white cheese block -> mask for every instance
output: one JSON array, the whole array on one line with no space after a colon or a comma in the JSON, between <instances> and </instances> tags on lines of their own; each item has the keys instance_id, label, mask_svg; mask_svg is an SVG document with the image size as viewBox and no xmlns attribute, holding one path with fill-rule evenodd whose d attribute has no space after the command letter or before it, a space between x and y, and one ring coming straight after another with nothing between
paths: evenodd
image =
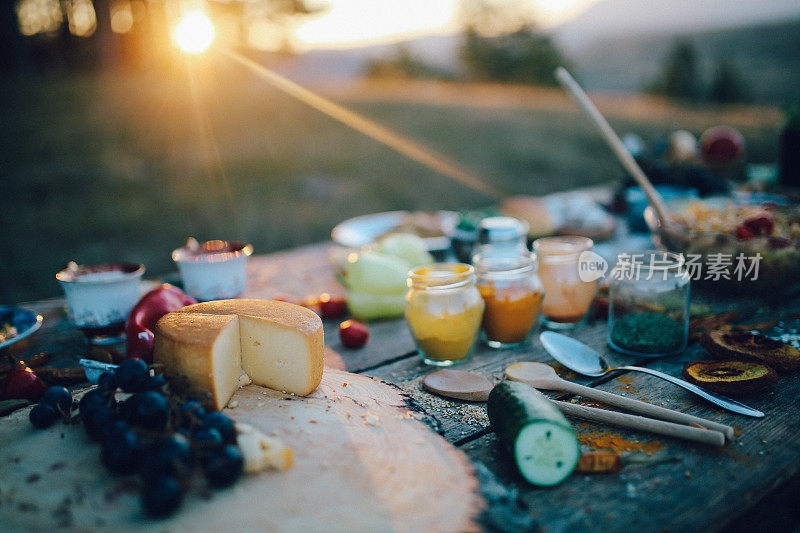
<instances>
[{"instance_id":1,"label":"white cheese block","mask_svg":"<svg viewBox=\"0 0 800 533\"><path fill-rule=\"evenodd\" d=\"M201 395L206 403L218 409L223 408L237 388L250 380L254 383L284 392L305 395L315 390L321 381L323 364L323 332L321 319L310 310L289 303L266 300L222 300L188 306L164 316L156 326L154 353L154 362L163 365L164 374L176 388Z\"/></svg>"}]
</instances>

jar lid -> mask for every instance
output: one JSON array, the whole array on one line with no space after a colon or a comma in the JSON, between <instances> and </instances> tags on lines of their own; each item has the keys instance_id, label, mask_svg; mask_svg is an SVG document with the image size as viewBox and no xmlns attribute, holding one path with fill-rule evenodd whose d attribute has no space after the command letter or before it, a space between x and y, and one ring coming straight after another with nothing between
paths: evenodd
<instances>
[{"instance_id":1,"label":"jar lid","mask_svg":"<svg viewBox=\"0 0 800 533\"><path fill-rule=\"evenodd\" d=\"M538 257L539 264L563 264L577 261L582 252L593 249L594 242L585 236L567 236L558 236L539 238L533 242L533 248Z\"/></svg>"},{"instance_id":2,"label":"jar lid","mask_svg":"<svg viewBox=\"0 0 800 533\"><path fill-rule=\"evenodd\" d=\"M478 242L481 244L490 244L502 242L516 241L527 238L529 226L527 222L508 216L497 216L495 217L488 217L481 220L478 231Z\"/></svg>"},{"instance_id":3,"label":"jar lid","mask_svg":"<svg viewBox=\"0 0 800 533\"><path fill-rule=\"evenodd\" d=\"M412 288L428 290L442 290L458 288L474 282L475 278L475 268L471 265L460 263L435 263L414 268L408 273L407 283L408 287Z\"/></svg>"}]
</instances>

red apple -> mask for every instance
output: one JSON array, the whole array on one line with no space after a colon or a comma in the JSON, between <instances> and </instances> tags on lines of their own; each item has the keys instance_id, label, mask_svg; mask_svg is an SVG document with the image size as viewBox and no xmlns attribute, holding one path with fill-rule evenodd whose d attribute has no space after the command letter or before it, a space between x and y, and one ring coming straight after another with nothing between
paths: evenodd
<instances>
[{"instance_id":1,"label":"red apple","mask_svg":"<svg viewBox=\"0 0 800 533\"><path fill-rule=\"evenodd\" d=\"M28 367L20 362L18 367L12 370L6 377L2 385L2 392L0 399L4 400L13 399L25 399L33 401L38 401L47 388L37 375Z\"/></svg>"},{"instance_id":2,"label":"red apple","mask_svg":"<svg viewBox=\"0 0 800 533\"><path fill-rule=\"evenodd\" d=\"M733 128L728 126L716 126L705 131L700 138L701 151L704 161L710 165L724 165L732 163L741 158L744 153L744 140L740 132Z\"/></svg>"}]
</instances>

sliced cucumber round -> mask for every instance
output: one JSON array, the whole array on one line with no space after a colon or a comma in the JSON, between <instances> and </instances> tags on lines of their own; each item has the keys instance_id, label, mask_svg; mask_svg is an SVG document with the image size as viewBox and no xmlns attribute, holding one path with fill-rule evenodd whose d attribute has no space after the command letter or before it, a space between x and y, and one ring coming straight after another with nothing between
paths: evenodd
<instances>
[{"instance_id":1,"label":"sliced cucumber round","mask_svg":"<svg viewBox=\"0 0 800 533\"><path fill-rule=\"evenodd\" d=\"M505 381L494 387L489 396L487 403L487 410L492 427L502 442L511 449L515 462L523 477L531 483L540 486L552 486L564 480L574 470L580 455L579 443L575 434L565 417L545 396L531 386L521 382Z\"/></svg>"},{"instance_id":2,"label":"sliced cucumber round","mask_svg":"<svg viewBox=\"0 0 800 533\"><path fill-rule=\"evenodd\" d=\"M571 474L577 464L580 454L579 444L572 429L552 422L532 422L523 428L518 435L514 444L514 455L516 463L521 473L530 483L541 486L552 486L558 484Z\"/></svg>"}]
</instances>

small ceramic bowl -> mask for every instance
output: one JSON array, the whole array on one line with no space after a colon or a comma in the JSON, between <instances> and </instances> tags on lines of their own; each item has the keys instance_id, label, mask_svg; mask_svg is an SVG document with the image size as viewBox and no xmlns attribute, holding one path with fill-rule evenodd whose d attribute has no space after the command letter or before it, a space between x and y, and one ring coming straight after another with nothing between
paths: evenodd
<instances>
[{"instance_id":1,"label":"small ceramic bowl","mask_svg":"<svg viewBox=\"0 0 800 533\"><path fill-rule=\"evenodd\" d=\"M176 262L182 278L185 292L199 301L207 301L221 299L234 298L246 290L246 266L248 258L253 253L253 246L244 242L213 240L201 244L190 238L187 245L172 251L172 259Z\"/></svg>"},{"instance_id":2,"label":"small ceramic bowl","mask_svg":"<svg viewBox=\"0 0 800 533\"><path fill-rule=\"evenodd\" d=\"M139 285L145 269L144 265L132 263L110 263L80 266L72 261L66 268L57 273L56 277L65 293L68 305L68 315L71 322L83 330L86 335L95 343L118 341L129 313L139 299Z\"/></svg>"}]
</instances>

